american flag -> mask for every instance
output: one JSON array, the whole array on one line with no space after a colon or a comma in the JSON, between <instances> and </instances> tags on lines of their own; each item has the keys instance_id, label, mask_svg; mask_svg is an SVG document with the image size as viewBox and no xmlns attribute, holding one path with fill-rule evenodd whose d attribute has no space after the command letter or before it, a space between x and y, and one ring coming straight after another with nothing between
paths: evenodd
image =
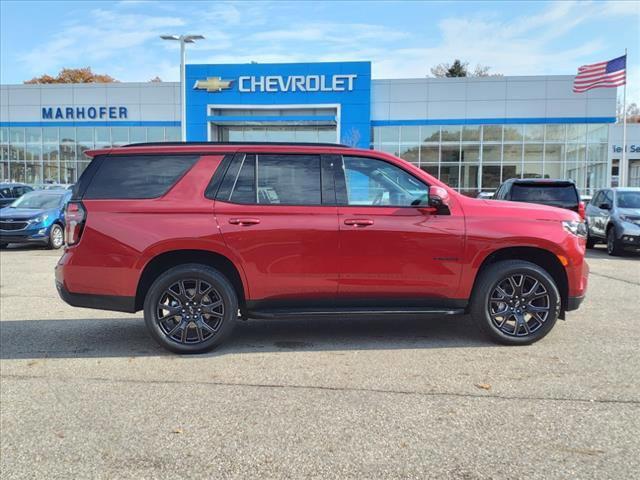
<instances>
[{"instance_id":1,"label":"american flag","mask_svg":"<svg viewBox=\"0 0 640 480\"><path fill-rule=\"evenodd\" d=\"M587 65L580 66L573 85L573 93L579 93L584 92L594 88L606 88L622 86L626 83L626 55L608 61Z\"/></svg>"}]
</instances>

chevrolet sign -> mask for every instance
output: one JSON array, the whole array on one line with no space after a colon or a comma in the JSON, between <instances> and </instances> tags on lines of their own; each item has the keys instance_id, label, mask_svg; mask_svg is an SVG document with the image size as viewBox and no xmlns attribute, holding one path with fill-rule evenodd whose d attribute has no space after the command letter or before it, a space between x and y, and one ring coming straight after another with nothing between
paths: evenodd
<instances>
[{"instance_id":1,"label":"chevrolet sign","mask_svg":"<svg viewBox=\"0 0 640 480\"><path fill-rule=\"evenodd\" d=\"M337 74L335 75L310 75L272 76L239 76L238 81L238 91L243 93L266 92L336 92L353 91L356 74ZM205 80L197 80L193 88L207 90L207 92L218 92L231 87L233 80L223 80L219 77L209 77Z\"/></svg>"}]
</instances>

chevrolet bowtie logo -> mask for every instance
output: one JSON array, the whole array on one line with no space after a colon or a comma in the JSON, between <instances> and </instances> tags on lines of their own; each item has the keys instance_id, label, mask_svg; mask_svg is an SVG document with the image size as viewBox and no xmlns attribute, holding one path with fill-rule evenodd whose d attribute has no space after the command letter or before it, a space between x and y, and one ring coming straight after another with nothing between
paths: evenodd
<instances>
[{"instance_id":1,"label":"chevrolet bowtie logo","mask_svg":"<svg viewBox=\"0 0 640 480\"><path fill-rule=\"evenodd\" d=\"M225 89L231 88L232 80L222 80L221 77L209 77L205 80L197 80L193 88L196 89L205 89L209 92L219 92Z\"/></svg>"}]
</instances>

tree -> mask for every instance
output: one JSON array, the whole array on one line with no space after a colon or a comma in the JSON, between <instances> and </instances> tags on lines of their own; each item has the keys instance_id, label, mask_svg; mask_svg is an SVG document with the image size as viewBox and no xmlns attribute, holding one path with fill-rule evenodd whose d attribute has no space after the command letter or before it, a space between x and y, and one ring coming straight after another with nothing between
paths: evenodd
<instances>
[{"instance_id":1,"label":"tree","mask_svg":"<svg viewBox=\"0 0 640 480\"><path fill-rule=\"evenodd\" d=\"M158 76L156 76L148 81L150 82L148 83L162 83L162 79Z\"/></svg>"},{"instance_id":2,"label":"tree","mask_svg":"<svg viewBox=\"0 0 640 480\"><path fill-rule=\"evenodd\" d=\"M90 67L74 69L72 68L63 68L55 78L46 74L39 77L35 77L30 80L23 82L26 84L45 84L68 83L113 83L119 81L108 75L93 73Z\"/></svg>"},{"instance_id":3,"label":"tree","mask_svg":"<svg viewBox=\"0 0 640 480\"><path fill-rule=\"evenodd\" d=\"M636 103L632 102L626 106L626 115L628 123L640 123L640 109ZM616 115L618 122L622 122L624 117L623 112L623 105L619 98L618 98L616 111Z\"/></svg>"},{"instance_id":4,"label":"tree","mask_svg":"<svg viewBox=\"0 0 640 480\"><path fill-rule=\"evenodd\" d=\"M488 73L492 67L484 66L478 64L471 73L468 69L469 62L463 62L456 58L452 64L446 63L441 63L430 69L433 76L437 78L452 77L478 77L497 76L501 76L501 74Z\"/></svg>"}]
</instances>

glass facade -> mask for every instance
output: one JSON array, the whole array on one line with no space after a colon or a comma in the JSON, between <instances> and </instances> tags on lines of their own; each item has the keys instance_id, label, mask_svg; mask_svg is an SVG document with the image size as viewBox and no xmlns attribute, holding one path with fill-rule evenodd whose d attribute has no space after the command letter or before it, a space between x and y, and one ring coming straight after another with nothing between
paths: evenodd
<instances>
[{"instance_id":1,"label":"glass facade","mask_svg":"<svg viewBox=\"0 0 640 480\"><path fill-rule=\"evenodd\" d=\"M180 127L60 127L0 127L0 182L12 181L32 184L53 183L75 183L79 176L89 163L89 158L83 153L90 149L124 145L129 143L175 141L180 141Z\"/></svg>"},{"instance_id":2,"label":"glass facade","mask_svg":"<svg viewBox=\"0 0 640 480\"><path fill-rule=\"evenodd\" d=\"M574 180L581 194L593 194L595 190L608 186L607 166L608 124L535 124L509 125L438 125L373 127L371 148L396 155L416 165L466 195L474 196L481 191L493 191L504 181L510 178L560 178Z\"/></svg>"}]
</instances>

